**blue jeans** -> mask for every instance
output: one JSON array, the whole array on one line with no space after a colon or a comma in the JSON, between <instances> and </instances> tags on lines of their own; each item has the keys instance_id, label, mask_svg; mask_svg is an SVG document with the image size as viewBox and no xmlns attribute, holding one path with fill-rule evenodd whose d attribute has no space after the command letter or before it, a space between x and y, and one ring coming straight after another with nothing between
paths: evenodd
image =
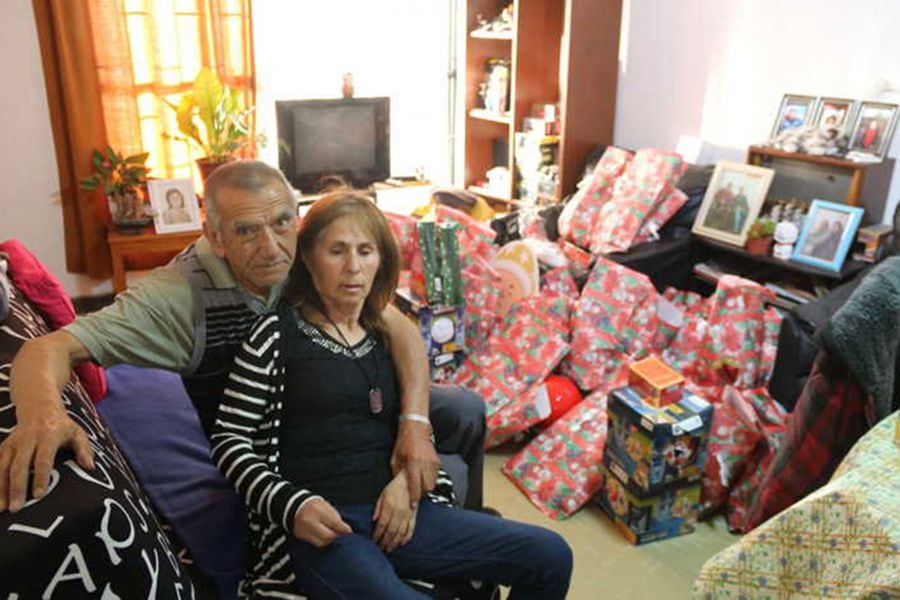
<instances>
[{"instance_id":1,"label":"blue jeans","mask_svg":"<svg viewBox=\"0 0 900 600\"><path fill-rule=\"evenodd\" d=\"M339 538L327 547L320 549L299 539L290 541L290 552L299 584L314 599L354 599L365 598L394 600L427 598L402 582L400 578L421 579L430 581L472 579L512 586L510 600L563 600L568 589L572 567L572 551L562 537L549 530L463 509L442 507L423 501L420 505L413 540L387 555L371 540L373 505L348 505L335 507L355 533Z\"/></svg>"}]
</instances>

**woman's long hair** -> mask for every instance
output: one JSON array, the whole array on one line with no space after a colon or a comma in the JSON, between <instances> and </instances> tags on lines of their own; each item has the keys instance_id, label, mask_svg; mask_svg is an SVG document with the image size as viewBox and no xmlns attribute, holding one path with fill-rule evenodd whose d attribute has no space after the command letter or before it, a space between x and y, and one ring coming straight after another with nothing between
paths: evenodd
<instances>
[{"instance_id":1,"label":"woman's long hair","mask_svg":"<svg viewBox=\"0 0 900 600\"><path fill-rule=\"evenodd\" d=\"M322 232L336 220L343 217L350 217L372 237L378 249L380 261L371 289L365 300L360 317L362 327L387 341L386 329L382 316L383 311L393 297L398 282L400 266L400 252L387 220L368 195L362 192L353 190L343 190L326 194L314 203L304 217L298 234L296 258L289 275L284 294L287 301L297 307L307 305L326 315L323 302L303 258L311 255Z\"/></svg>"}]
</instances>

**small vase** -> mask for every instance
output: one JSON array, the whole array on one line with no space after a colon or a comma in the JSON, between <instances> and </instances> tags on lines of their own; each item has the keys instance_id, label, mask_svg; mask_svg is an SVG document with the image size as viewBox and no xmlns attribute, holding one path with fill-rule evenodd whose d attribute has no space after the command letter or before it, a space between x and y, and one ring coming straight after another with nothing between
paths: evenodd
<instances>
[{"instance_id":1,"label":"small vase","mask_svg":"<svg viewBox=\"0 0 900 600\"><path fill-rule=\"evenodd\" d=\"M748 254L755 256L769 256L773 241L773 237L764 237L762 238L748 238L746 241L745 247Z\"/></svg>"}]
</instances>

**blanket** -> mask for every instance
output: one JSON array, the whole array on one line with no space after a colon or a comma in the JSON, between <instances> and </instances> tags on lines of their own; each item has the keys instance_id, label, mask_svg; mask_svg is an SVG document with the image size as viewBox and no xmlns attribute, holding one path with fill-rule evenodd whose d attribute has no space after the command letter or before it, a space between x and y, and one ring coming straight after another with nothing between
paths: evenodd
<instances>
[{"instance_id":1,"label":"blanket","mask_svg":"<svg viewBox=\"0 0 900 600\"><path fill-rule=\"evenodd\" d=\"M820 333L821 346L832 356L844 363L864 392L872 397L874 402L874 415L870 415L870 426L890 414L897 403L897 393L895 389L896 368L900 343L900 256L894 256L884 261L867 276L845 304L837 311Z\"/></svg>"}]
</instances>

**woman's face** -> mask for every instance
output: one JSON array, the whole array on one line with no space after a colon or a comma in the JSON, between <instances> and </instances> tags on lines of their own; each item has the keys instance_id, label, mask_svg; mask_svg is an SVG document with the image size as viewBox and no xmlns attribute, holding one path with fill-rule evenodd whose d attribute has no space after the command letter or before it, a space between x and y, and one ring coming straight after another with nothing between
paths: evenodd
<instances>
[{"instance_id":1,"label":"woman's face","mask_svg":"<svg viewBox=\"0 0 900 600\"><path fill-rule=\"evenodd\" d=\"M361 307L370 291L380 263L380 256L376 241L356 220L348 215L335 220L320 233L314 245L310 256L304 256L304 261L311 275L314 284L325 306Z\"/></svg>"}]
</instances>

